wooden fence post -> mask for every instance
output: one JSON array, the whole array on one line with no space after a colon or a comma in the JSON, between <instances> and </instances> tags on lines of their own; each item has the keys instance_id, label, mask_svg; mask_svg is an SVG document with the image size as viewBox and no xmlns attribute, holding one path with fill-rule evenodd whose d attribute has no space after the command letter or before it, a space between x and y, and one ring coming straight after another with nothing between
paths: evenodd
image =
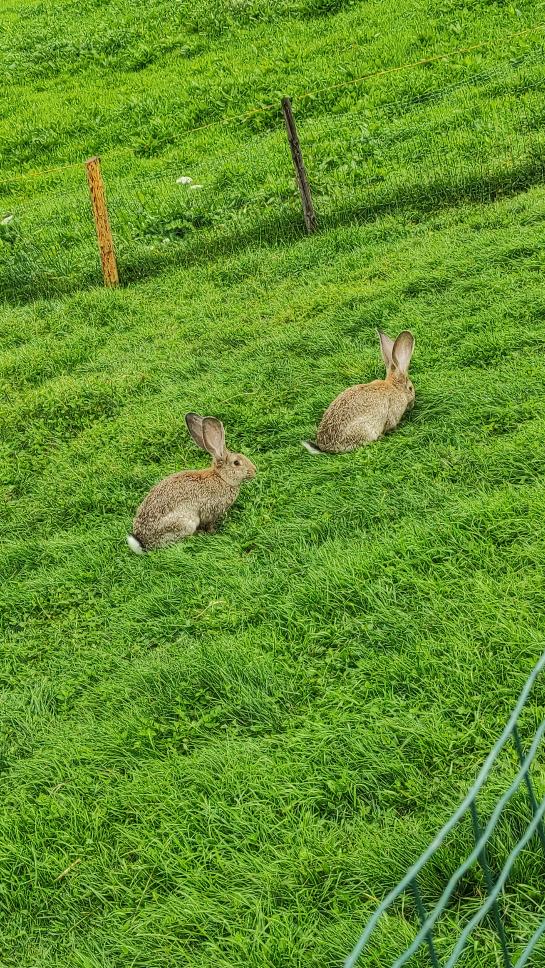
<instances>
[{"instance_id":1,"label":"wooden fence post","mask_svg":"<svg viewBox=\"0 0 545 968\"><path fill-rule=\"evenodd\" d=\"M316 229L316 218L309 184L303 160L300 144L292 111L290 97L283 97L281 103L282 109L297 182L301 198L306 229L308 234L312 234Z\"/></svg>"},{"instance_id":2,"label":"wooden fence post","mask_svg":"<svg viewBox=\"0 0 545 968\"><path fill-rule=\"evenodd\" d=\"M118 285L119 280L114 245L110 225L103 181L102 177L99 157L95 156L86 162L86 171L101 261L105 287L113 287Z\"/></svg>"}]
</instances>

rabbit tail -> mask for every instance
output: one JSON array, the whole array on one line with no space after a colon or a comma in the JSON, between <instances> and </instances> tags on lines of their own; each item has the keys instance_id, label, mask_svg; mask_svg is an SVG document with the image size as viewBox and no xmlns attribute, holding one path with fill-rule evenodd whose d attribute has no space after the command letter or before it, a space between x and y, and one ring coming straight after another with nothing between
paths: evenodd
<instances>
[{"instance_id":1,"label":"rabbit tail","mask_svg":"<svg viewBox=\"0 0 545 968\"><path fill-rule=\"evenodd\" d=\"M127 534L127 542L129 547L134 553L139 554L143 554L145 550L137 538L132 534Z\"/></svg>"},{"instance_id":2,"label":"rabbit tail","mask_svg":"<svg viewBox=\"0 0 545 968\"><path fill-rule=\"evenodd\" d=\"M316 443L308 440L301 441L303 447L310 453L314 455L322 453L321 449L320 449Z\"/></svg>"}]
</instances>

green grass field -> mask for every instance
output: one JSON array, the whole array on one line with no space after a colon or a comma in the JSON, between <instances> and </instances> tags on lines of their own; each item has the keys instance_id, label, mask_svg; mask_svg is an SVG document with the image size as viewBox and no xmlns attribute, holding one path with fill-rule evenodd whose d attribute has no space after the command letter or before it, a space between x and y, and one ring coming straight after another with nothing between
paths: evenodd
<instances>
[{"instance_id":1,"label":"green grass field","mask_svg":"<svg viewBox=\"0 0 545 968\"><path fill-rule=\"evenodd\" d=\"M544 643L545 340L542 32L502 43L502 38L545 19L545 3L291 0L101 1L4 0L1 11L0 205L15 218L0 230L0 401L3 513L1 623L0 965L4 968L331 968L342 963L379 900L401 878L461 798L500 731ZM220 416L229 441L259 466L220 531L141 559L124 544L135 508L152 483L176 469L205 465L183 426L188 409ZM393 334L410 327L417 340L411 374L418 394L414 410L395 435L349 456L312 458L300 448L331 398L347 385L381 376L375 327ZM103 159L124 286L112 293L101 288L82 168L22 179L18 175L79 161L98 151ZM276 102L286 92L294 98L322 230L305 239L279 112L267 109L243 123L190 129ZM534 851L525 853L502 903L514 952L523 945L544 915L542 863ZM484 894L477 871L456 894L437 935L443 954ZM490 40L491 48L307 98L300 96L374 71ZM396 910L381 929L369 965L386 968L413 928L411 905ZM448 843L421 883L431 903L472 840L469 826ZM463 963L480 968L501 964L491 923L486 923ZM521 802L506 814L490 854L498 866L528 813ZM483 815L514 768L506 756L486 789ZM545 711L543 684L530 704L525 738ZM181 173L204 185L197 193L175 184ZM541 796L545 789L543 761L534 774Z\"/></svg>"}]
</instances>

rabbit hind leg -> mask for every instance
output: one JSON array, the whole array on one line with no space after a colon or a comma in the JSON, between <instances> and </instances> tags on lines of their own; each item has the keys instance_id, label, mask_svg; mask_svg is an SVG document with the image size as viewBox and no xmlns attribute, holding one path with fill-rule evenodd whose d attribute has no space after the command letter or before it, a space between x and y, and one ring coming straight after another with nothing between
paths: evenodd
<instances>
[{"instance_id":1,"label":"rabbit hind leg","mask_svg":"<svg viewBox=\"0 0 545 968\"><path fill-rule=\"evenodd\" d=\"M384 434L384 420L382 415L375 417L370 415L366 415L352 421L345 429L342 438L339 443L343 453L377 441Z\"/></svg>"},{"instance_id":2,"label":"rabbit hind leg","mask_svg":"<svg viewBox=\"0 0 545 968\"><path fill-rule=\"evenodd\" d=\"M177 542L194 534L197 530L199 526L199 515L195 512L186 511L182 512L177 511L169 514L164 517L155 533L153 545L154 548L162 548Z\"/></svg>"}]
</instances>

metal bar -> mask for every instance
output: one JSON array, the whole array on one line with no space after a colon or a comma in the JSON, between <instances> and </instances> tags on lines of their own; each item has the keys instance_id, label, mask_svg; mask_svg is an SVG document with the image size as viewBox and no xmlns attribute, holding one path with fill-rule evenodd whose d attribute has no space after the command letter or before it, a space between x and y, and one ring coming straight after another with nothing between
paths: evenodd
<instances>
[{"instance_id":1,"label":"metal bar","mask_svg":"<svg viewBox=\"0 0 545 968\"><path fill-rule=\"evenodd\" d=\"M462 932L450 958L444 968L452 968L456 963L472 930L488 912L491 908L494 901L499 895L505 884L511 870L516 860L537 829L538 823L545 814L545 797L539 806L538 811L524 834L510 853L497 881L493 891L486 902L468 923Z\"/></svg>"},{"instance_id":2,"label":"metal bar","mask_svg":"<svg viewBox=\"0 0 545 968\"><path fill-rule=\"evenodd\" d=\"M499 907L496 899L492 906L492 911L502 951L503 960L505 968L512 968L511 962L507 946L507 941ZM486 843L480 852L479 859L482 867L489 897L492 894L494 886L492 875L488 861ZM481 838L481 832L476 803L473 801L470 807L475 840L476 844Z\"/></svg>"},{"instance_id":3,"label":"metal bar","mask_svg":"<svg viewBox=\"0 0 545 968\"><path fill-rule=\"evenodd\" d=\"M528 770L524 777L531 806L533 817L536 814L538 807L531 779ZM516 723L512 732L514 744L521 764L524 759L524 755L520 735ZM545 830L543 824L539 823L537 830L541 845L545 854Z\"/></svg>"},{"instance_id":4,"label":"metal bar","mask_svg":"<svg viewBox=\"0 0 545 968\"><path fill-rule=\"evenodd\" d=\"M411 883L411 888L415 901L417 910L421 924L422 925L426 922L427 916L421 896L416 878ZM434 968L440 968L440 967L433 941L432 931L430 930L426 935L426 939L431 962Z\"/></svg>"},{"instance_id":5,"label":"metal bar","mask_svg":"<svg viewBox=\"0 0 545 968\"><path fill-rule=\"evenodd\" d=\"M425 937L426 932L435 922L445 907L454 889L461 878L479 857L479 853L490 837L494 829L504 807L521 783L524 773L529 767L545 733L545 720L540 726L522 766L510 786L497 803L486 827L478 843L471 853L452 875L435 908L428 917L426 924L417 935L403 956L394 963L393 968L401 968L415 952ZM417 873L416 866L410 872L414 877Z\"/></svg>"},{"instance_id":6,"label":"metal bar","mask_svg":"<svg viewBox=\"0 0 545 968\"><path fill-rule=\"evenodd\" d=\"M467 810L486 781L499 754L508 740L537 678L545 667L545 651L529 676L510 717L502 733L486 759L473 785L462 802L428 847L399 883L383 900L369 920L353 949L344 962L344 968L354 968L379 919L389 907L410 885L412 879L417 876Z\"/></svg>"},{"instance_id":7,"label":"metal bar","mask_svg":"<svg viewBox=\"0 0 545 968\"><path fill-rule=\"evenodd\" d=\"M539 940L545 933L545 920L543 920L532 936L526 947L517 961L514 968L522 968L527 963L528 959L533 952Z\"/></svg>"}]
</instances>

